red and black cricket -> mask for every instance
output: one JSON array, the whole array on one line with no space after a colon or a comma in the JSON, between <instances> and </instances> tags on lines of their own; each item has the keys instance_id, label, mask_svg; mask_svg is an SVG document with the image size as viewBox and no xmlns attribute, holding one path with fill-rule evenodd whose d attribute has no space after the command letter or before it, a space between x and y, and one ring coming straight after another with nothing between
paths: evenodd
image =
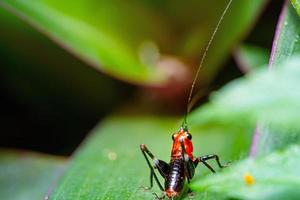
<instances>
[{"instance_id":1,"label":"red and black cricket","mask_svg":"<svg viewBox=\"0 0 300 200\"><path fill-rule=\"evenodd\" d=\"M213 154L204 156L196 157L193 156L193 152L192 135L189 133L186 122L189 111L189 104L191 101L192 96L194 87L200 70L204 62L207 52L222 21L233 0L228 0L227 6L225 8L204 51L202 58L191 87L188 99L187 105L187 109L182 126L178 132L172 135L173 143L171 154L171 158L169 163L158 159L149 151L145 144L141 144L140 147L143 154L150 169L150 189L153 185L153 176L159 187L163 192L162 198L155 194L158 199L163 199L167 197L171 199L174 199L180 195L183 190L186 179L189 184L190 180L194 177L195 169L199 163L203 164L211 171L215 174L215 171L206 161L214 158L220 168L227 167L220 163L218 155ZM160 174L164 179L164 188L158 178L155 172L156 168ZM148 156L155 162L153 167L150 162Z\"/></svg>"},{"instance_id":2,"label":"red and black cricket","mask_svg":"<svg viewBox=\"0 0 300 200\"><path fill-rule=\"evenodd\" d=\"M158 199L163 199L166 197L173 199L180 195L184 187L185 181L190 182L194 175L198 163L202 163L215 174L215 171L206 161L210 159L215 159L217 163L220 168L227 167L220 163L218 155L213 154L204 156L196 157L193 156L193 152L192 135L188 132L187 126L179 128L181 129L178 132L172 135L173 143L171 154L171 158L169 163L158 159L149 151L145 144L141 144L140 147L143 154L150 169L150 185L149 190L153 185L153 176L159 187L163 192L162 197L159 197L155 194ZM156 174L155 169L157 169L160 174L164 179L164 188L158 178ZM153 161L155 166L152 166L148 158L148 155ZM188 191L191 192L191 190Z\"/></svg>"}]
</instances>

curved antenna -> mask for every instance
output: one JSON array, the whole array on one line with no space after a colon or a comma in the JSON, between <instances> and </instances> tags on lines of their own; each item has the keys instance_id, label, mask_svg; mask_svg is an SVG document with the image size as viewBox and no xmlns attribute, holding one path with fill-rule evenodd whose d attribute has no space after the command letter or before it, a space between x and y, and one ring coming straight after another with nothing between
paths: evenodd
<instances>
[{"instance_id":1,"label":"curved antenna","mask_svg":"<svg viewBox=\"0 0 300 200\"><path fill-rule=\"evenodd\" d=\"M226 6L217 24L209 41L206 47L202 57L201 60L200 64L198 68L195 76L189 93L186 110L184 118L182 125L183 128L187 130L187 116L191 108L190 109L189 104L191 101L194 89L198 76L203 64L205 59L207 55L207 53L216 34L222 21L230 6L232 2L232 0L229 0L229 1Z\"/></svg>"}]
</instances>

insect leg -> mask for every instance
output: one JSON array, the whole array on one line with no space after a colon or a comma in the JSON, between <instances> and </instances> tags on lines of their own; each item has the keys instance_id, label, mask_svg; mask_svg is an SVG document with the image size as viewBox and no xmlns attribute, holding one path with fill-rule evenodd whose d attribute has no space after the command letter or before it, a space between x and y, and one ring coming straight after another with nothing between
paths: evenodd
<instances>
[{"instance_id":1,"label":"insect leg","mask_svg":"<svg viewBox=\"0 0 300 200\"><path fill-rule=\"evenodd\" d=\"M186 152L186 151L183 141L180 141L181 146L182 150L182 155L184 162L184 167L185 173L187 176L188 182L188 184L194 175L195 170L195 166L193 162L189 157Z\"/></svg>"},{"instance_id":2,"label":"insect leg","mask_svg":"<svg viewBox=\"0 0 300 200\"><path fill-rule=\"evenodd\" d=\"M187 177L188 183L190 183L190 181L193 177L195 172L195 167L196 167L193 162L187 154L186 151L183 141L180 141L183 155L184 165L184 170ZM191 189L189 187L188 191L189 199L194 195Z\"/></svg>"},{"instance_id":3,"label":"insect leg","mask_svg":"<svg viewBox=\"0 0 300 200\"><path fill-rule=\"evenodd\" d=\"M164 191L164 190L154 170L154 167L158 169L158 170L164 179L167 174L168 174L169 169L169 165L165 162L161 160L158 160L148 149L143 143L142 145L141 143L140 148L143 154L150 169L150 188L154 187L153 186L153 176L158 185L161 190ZM150 162L147 156L148 155L154 162L155 166L153 167Z\"/></svg>"},{"instance_id":4,"label":"insect leg","mask_svg":"<svg viewBox=\"0 0 300 200\"><path fill-rule=\"evenodd\" d=\"M215 154L211 154L209 155L203 156L200 158L204 161L212 159L215 159L219 167L222 168L227 167L227 165L222 165L219 160L219 156Z\"/></svg>"},{"instance_id":5,"label":"insect leg","mask_svg":"<svg viewBox=\"0 0 300 200\"><path fill-rule=\"evenodd\" d=\"M210 169L212 173L216 173L214 169L206 162L202 160L199 162L201 162L209 169ZM201 159L201 158L200 157L200 159Z\"/></svg>"},{"instance_id":6,"label":"insect leg","mask_svg":"<svg viewBox=\"0 0 300 200\"><path fill-rule=\"evenodd\" d=\"M222 165L219 160L219 158L216 154L212 154L210 155L202 156L197 158L194 162L194 163L197 167L198 162L201 162L209 169L214 173L215 173L215 171L206 161L211 159L215 159L219 167L222 168L227 167L227 165Z\"/></svg>"},{"instance_id":7,"label":"insect leg","mask_svg":"<svg viewBox=\"0 0 300 200\"><path fill-rule=\"evenodd\" d=\"M154 193L152 193L155 197L155 199L160 200L161 200L165 199L165 195L164 195L160 197L159 198L158 194Z\"/></svg>"}]
</instances>

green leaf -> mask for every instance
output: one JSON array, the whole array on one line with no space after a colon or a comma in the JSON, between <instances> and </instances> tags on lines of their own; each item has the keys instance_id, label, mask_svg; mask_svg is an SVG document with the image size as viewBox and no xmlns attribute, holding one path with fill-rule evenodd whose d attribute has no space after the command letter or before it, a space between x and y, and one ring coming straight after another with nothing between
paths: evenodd
<instances>
[{"instance_id":1,"label":"green leaf","mask_svg":"<svg viewBox=\"0 0 300 200\"><path fill-rule=\"evenodd\" d=\"M255 146L251 148L251 155L252 157L257 156L267 155L277 150L283 150L289 146L295 144L300 144L300 133L299 129L288 127L290 128L283 129L279 129L269 124L258 124L257 131L259 131L258 134L258 138L254 139L253 143Z\"/></svg>"},{"instance_id":2,"label":"green leaf","mask_svg":"<svg viewBox=\"0 0 300 200\"><path fill-rule=\"evenodd\" d=\"M93 70L87 65L65 51L52 42L45 36L9 12L0 8L0 22L1 26L0 37L0 49L1 71L0 85L3 85L16 102L22 102L22 106L26 104L27 110L39 110L46 115L50 112L55 122L60 121L65 128L72 133L74 129L78 129L93 116L99 116L100 113L105 113L112 110L114 106L117 102L121 103L126 99L133 88L129 89L128 85L114 79L106 75ZM54 112L61 120L57 120L57 117L53 117ZM54 132L64 132L64 130L54 130ZM74 125L76 119L81 122ZM59 128L56 123L55 128ZM7 134L12 134L8 131Z\"/></svg>"},{"instance_id":3,"label":"green leaf","mask_svg":"<svg viewBox=\"0 0 300 200\"><path fill-rule=\"evenodd\" d=\"M270 67L278 65L281 62L287 59L293 55L298 54L300 53L300 18L297 14L295 10L289 2L290 1L286 1L281 13L280 16L276 29L275 37L273 43L273 44L270 61Z\"/></svg>"},{"instance_id":4,"label":"green leaf","mask_svg":"<svg viewBox=\"0 0 300 200\"><path fill-rule=\"evenodd\" d=\"M299 170L300 160L299 156L300 152L300 148L298 145L294 145L283 151L278 151L266 156L261 157L254 159L249 158L229 167L220 173L202 178L192 183L192 189L196 190L203 193L204 199L226 199L269 200L285 200L299 199L300 193L299 189L300 185L300 174Z\"/></svg>"},{"instance_id":5,"label":"green leaf","mask_svg":"<svg viewBox=\"0 0 300 200\"><path fill-rule=\"evenodd\" d=\"M170 55L176 59L180 57L191 59L196 63L199 59L201 53L212 32L214 26L225 6L227 0L216 3L208 1L194 1L190 3L166 1L167 2L131 1L130 6L125 2L120 0L106 1L78 0L70 4L66 2L57 0L26 1L22 0L3 0L0 5L16 14L47 35L59 44L96 68L123 80L143 84L155 84L167 78L163 71L156 66L156 60L165 55ZM212 80L222 62L228 54L228 50L241 39L267 0L245 0L243 2L235 0L217 36L215 44L211 49L212 54L207 57L208 67L203 71L205 75L202 81L206 83ZM146 58L142 56L145 52Z\"/></svg>"},{"instance_id":6,"label":"green leaf","mask_svg":"<svg viewBox=\"0 0 300 200\"><path fill-rule=\"evenodd\" d=\"M140 16L135 16L138 15L134 9L128 11L128 13L121 12L119 11L128 7L121 1L116 1L116 8L112 7L111 2L102 1L102 3L89 3L79 0L71 4L56 0L29 1L17 0L7 0L1 1L0 5L16 14L34 26L57 42L62 46L92 65L97 69L101 70L118 77L134 82L150 82L157 81L158 75L147 66L140 63L137 52L134 52L127 42L128 38L121 38L112 33L117 33L120 35L128 35L132 33L125 30L138 31L130 37L142 37L138 35L147 36L142 33L152 29L156 30L160 29L152 27L160 27L160 23L153 22L146 12ZM141 25L145 30L138 26L131 24L126 24L131 27L122 31L122 28L126 25L115 19L119 17L119 20L128 17L138 19L137 23L141 21ZM111 30L120 24L118 31ZM110 26L109 22L114 23L114 26ZM151 35L145 39L151 39ZM142 9L140 12L143 13ZM111 12L106 11L111 10Z\"/></svg>"},{"instance_id":7,"label":"green leaf","mask_svg":"<svg viewBox=\"0 0 300 200\"><path fill-rule=\"evenodd\" d=\"M144 186L149 186L149 176L150 172L145 160L140 150L139 145L143 143L160 159L169 162L172 141L171 135L179 129L179 124L176 119L141 116L126 116L112 117L99 125L85 142L79 149L74 157L68 170L60 180L50 199L54 200L63 199L78 199L83 200L106 199L154 199L152 192L157 192L160 196L161 192L155 183L153 190L145 191L139 187ZM205 155L209 153L215 153L220 154L221 162L227 162L229 157L239 157L241 152L249 147L244 144L248 143L246 139L242 137L234 137L237 133L232 133L225 134L220 131L202 131L191 128L193 134L194 150L195 155ZM201 174L208 173L208 170L201 166ZM196 173L199 177L199 168Z\"/></svg>"},{"instance_id":8,"label":"green leaf","mask_svg":"<svg viewBox=\"0 0 300 200\"><path fill-rule=\"evenodd\" d=\"M292 5L293 5L297 12L300 17L300 0L291 0Z\"/></svg>"},{"instance_id":9,"label":"green leaf","mask_svg":"<svg viewBox=\"0 0 300 200\"><path fill-rule=\"evenodd\" d=\"M269 70L274 66L278 67L279 66L283 67L285 66L280 64L287 60L294 55L299 55L300 49L300 41L299 43L300 31L299 25L300 23L300 19L295 12L295 11L289 1L287 0L284 4L280 15L276 29L275 35L273 43L269 65ZM283 129L277 130L273 126L273 124L262 124L260 120L258 126L257 126L255 134L254 133L251 149L251 156L265 155L276 149L281 149L291 144L299 142L299 135L298 133L299 127L296 126L296 131L293 125L289 126L289 121ZM277 118L287 118L291 121L294 117L291 110L292 108L297 109L297 105L291 104L289 108L282 112L284 113L276 113L284 116ZM289 77L285 77L287 82ZM288 90L291 88L286 88L284 89ZM285 123L284 119L282 123ZM282 108L284 109L285 104Z\"/></svg>"},{"instance_id":10,"label":"green leaf","mask_svg":"<svg viewBox=\"0 0 300 200\"><path fill-rule=\"evenodd\" d=\"M295 56L286 62L281 64L281 66L271 71L266 69L260 71L234 81L233 81L225 86L219 91L212 95L209 103L193 112L190 117L189 120L192 125L216 125L238 127L244 126L253 127L258 122L265 124L270 124L275 127L288 130L293 129L300 129L300 125L298 119L300 118L300 114L298 111L300 108L300 91L298 87L300 84L300 70L299 66L300 60L300 56Z\"/></svg>"},{"instance_id":11,"label":"green leaf","mask_svg":"<svg viewBox=\"0 0 300 200\"><path fill-rule=\"evenodd\" d=\"M40 200L44 198L49 191L64 169L65 163L61 158L52 157L33 153L20 152L4 151L0 151L0 195L1 199L10 200Z\"/></svg>"},{"instance_id":12,"label":"green leaf","mask_svg":"<svg viewBox=\"0 0 300 200\"><path fill-rule=\"evenodd\" d=\"M239 65L239 68L244 72L250 72L254 70L258 69L267 64L268 64L269 54L268 50L257 46L247 44L243 44L245 45L241 45L235 52L234 55L238 65Z\"/></svg>"},{"instance_id":13,"label":"green leaf","mask_svg":"<svg viewBox=\"0 0 300 200\"><path fill-rule=\"evenodd\" d=\"M200 85L204 86L212 80L218 71L224 61L228 56L231 49L242 39L247 35L248 31L255 20L257 18L263 7L268 1L266 0L244 0L242 1L233 1L232 5L228 13L224 18L223 22L220 26L219 31L216 36L209 51L205 62L200 74L199 80L201 80Z\"/></svg>"}]
</instances>

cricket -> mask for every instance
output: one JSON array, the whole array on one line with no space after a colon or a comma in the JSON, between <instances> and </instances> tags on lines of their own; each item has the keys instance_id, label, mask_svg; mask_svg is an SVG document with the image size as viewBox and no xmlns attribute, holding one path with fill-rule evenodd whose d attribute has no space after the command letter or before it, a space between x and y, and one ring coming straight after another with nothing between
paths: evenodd
<instances>
[{"instance_id":1,"label":"cricket","mask_svg":"<svg viewBox=\"0 0 300 200\"><path fill-rule=\"evenodd\" d=\"M228 167L228 162L226 165L222 165L218 155L212 154L196 157L193 154L193 149L192 136L188 129L187 121L187 117L190 110L190 104L193 94L194 89L197 79L199 73L205 59L210 46L220 25L232 2L232 0L229 0L218 22L206 47L204 52L199 66L197 70L189 93L186 112L184 117L183 122L178 132L177 132L172 135L173 145L171 151L170 159L169 163L159 159L151 152L145 144L141 144L140 147L142 153L150 170L150 187L144 187L147 191L153 187L153 178L162 192L162 196L157 195L159 194L153 193L156 199L162 200L166 198L171 199L175 199L180 196L184 188L185 182L189 183L193 178L195 174L195 170L199 163L201 163L206 167L213 173L217 172L206 162L209 160L214 159L220 168ZM158 171L159 175L164 179L164 185L161 184L158 178L156 171ZM192 189L188 189L188 193L190 197L194 196L191 190ZM150 161L151 158L152 164Z\"/></svg>"}]
</instances>

